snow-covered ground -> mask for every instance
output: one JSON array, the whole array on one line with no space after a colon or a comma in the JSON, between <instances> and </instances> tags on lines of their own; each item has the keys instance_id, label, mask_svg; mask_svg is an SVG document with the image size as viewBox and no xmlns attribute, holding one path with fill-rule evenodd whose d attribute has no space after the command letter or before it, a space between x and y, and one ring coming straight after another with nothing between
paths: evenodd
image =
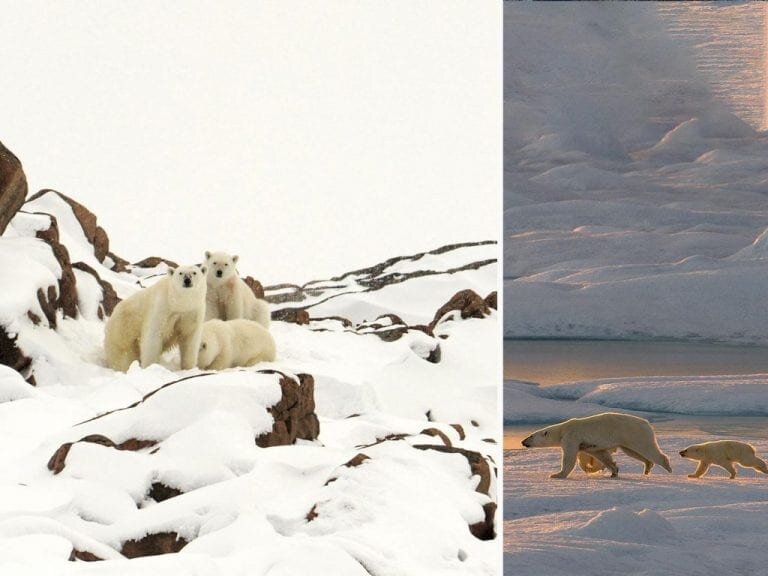
<instances>
[{"instance_id":1,"label":"snow-covered ground","mask_svg":"<svg viewBox=\"0 0 768 576\"><path fill-rule=\"evenodd\" d=\"M51 213L58 221L58 237L72 261L85 263L122 298L153 281L166 267L114 269L115 257L98 258L70 204L54 192L27 203L0 239L0 326L30 361L20 372L0 366L0 574L360 574L498 574L501 540L492 533L496 517L496 463L500 462L498 314L494 311L463 319L457 310L438 317L431 334L415 325L433 322L436 311L457 292L471 287L483 297L496 290L497 243L477 243L402 258L344 277L292 288L267 287L267 298L293 294L290 306L308 308L309 324L272 321L279 357L272 363L209 374L196 370L178 371L178 351L169 352L158 365L116 373L104 367L102 345L107 291L92 274L75 266L77 317L62 316L65 270L47 242L34 236L49 229ZM254 442L273 430L279 403L284 410L313 409L319 420L319 437L266 448ZM307 379L298 374L313 376L314 401L306 400ZM58 300L51 328L49 304ZM384 311L401 317L376 319ZM299 401L286 395L299 389ZM276 302L273 312L289 305Z\"/></svg>"},{"instance_id":2,"label":"snow-covered ground","mask_svg":"<svg viewBox=\"0 0 768 576\"><path fill-rule=\"evenodd\" d=\"M768 136L733 114L696 66L696 42L680 32L679 21L655 3L575 4L505 3L505 335L509 337L638 339L665 338L753 343L768 342L768 308L764 304L764 288L768 283L766 230L768 226ZM765 8L757 4L732 3L742 24L750 8L759 22ZM733 91L755 89L733 80ZM729 18L727 5L719 12L722 19ZM727 26L719 35L737 33Z\"/></svg>"}]
</instances>

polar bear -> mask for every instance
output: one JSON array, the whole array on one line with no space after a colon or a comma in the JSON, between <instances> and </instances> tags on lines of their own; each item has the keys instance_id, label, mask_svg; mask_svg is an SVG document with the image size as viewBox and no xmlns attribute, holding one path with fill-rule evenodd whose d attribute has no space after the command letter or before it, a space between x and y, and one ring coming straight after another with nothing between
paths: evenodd
<instances>
[{"instance_id":1,"label":"polar bear","mask_svg":"<svg viewBox=\"0 0 768 576\"><path fill-rule=\"evenodd\" d=\"M239 366L250 366L262 361L274 361L276 353L275 343L269 331L255 321L241 319L225 321L216 319L204 322L200 344L197 364L199 368L217 370Z\"/></svg>"},{"instance_id":2,"label":"polar bear","mask_svg":"<svg viewBox=\"0 0 768 576\"><path fill-rule=\"evenodd\" d=\"M654 464L659 464L671 473L669 458L660 451L652 428L647 420L634 416L617 413L603 413L583 418L575 418L538 430L522 441L524 447L561 447L563 452L561 470L549 477L554 478L565 478L573 470L578 458L583 469L589 472L607 467L611 472L612 477L618 477L618 467L613 459L612 454L619 448L628 455L645 463L644 473L648 475Z\"/></svg>"},{"instance_id":3,"label":"polar bear","mask_svg":"<svg viewBox=\"0 0 768 576\"><path fill-rule=\"evenodd\" d=\"M206 267L186 266L168 270L167 276L148 288L141 290L118 304L106 324L104 345L107 365L114 370L126 371L134 360L139 360L142 368L158 362L163 352L178 344L180 349L182 370L195 368L205 311L206 283L205 279Z\"/></svg>"},{"instance_id":4,"label":"polar bear","mask_svg":"<svg viewBox=\"0 0 768 576\"><path fill-rule=\"evenodd\" d=\"M235 255L231 256L224 252L205 252L206 266L208 270L207 278L208 290L206 301L206 320L217 319L225 320L246 319L256 321L265 328L269 328L270 320L270 313L267 303L263 300L256 298L249 286L239 277L236 267L239 257Z\"/></svg>"},{"instance_id":5,"label":"polar bear","mask_svg":"<svg viewBox=\"0 0 768 576\"><path fill-rule=\"evenodd\" d=\"M698 467L693 474L688 475L689 478L698 478L705 474L712 464L724 468L730 475L730 479L734 479L736 475L735 463L743 467L753 468L768 475L768 466L765 461L756 456L754 447L744 442L728 440L720 440L690 446L679 452L682 457L699 461Z\"/></svg>"}]
</instances>

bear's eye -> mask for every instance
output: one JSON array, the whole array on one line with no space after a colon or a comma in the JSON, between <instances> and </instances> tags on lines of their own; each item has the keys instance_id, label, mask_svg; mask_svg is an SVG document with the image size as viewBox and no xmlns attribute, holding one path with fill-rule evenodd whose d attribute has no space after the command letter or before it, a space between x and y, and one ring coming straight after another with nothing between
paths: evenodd
<instances>
[{"instance_id":1,"label":"bear's eye","mask_svg":"<svg viewBox=\"0 0 768 576\"><path fill-rule=\"evenodd\" d=\"M207 350L207 345L208 344L204 343L201 345L201 349L205 350L206 348Z\"/></svg>"},{"instance_id":2,"label":"bear's eye","mask_svg":"<svg viewBox=\"0 0 768 576\"><path fill-rule=\"evenodd\" d=\"M197 272L195 271L192 272L193 276L196 276L197 274Z\"/></svg>"},{"instance_id":3,"label":"bear's eye","mask_svg":"<svg viewBox=\"0 0 768 576\"><path fill-rule=\"evenodd\" d=\"M225 267L229 265L229 263L225 263Z\"/></svg>"}]
</instances>

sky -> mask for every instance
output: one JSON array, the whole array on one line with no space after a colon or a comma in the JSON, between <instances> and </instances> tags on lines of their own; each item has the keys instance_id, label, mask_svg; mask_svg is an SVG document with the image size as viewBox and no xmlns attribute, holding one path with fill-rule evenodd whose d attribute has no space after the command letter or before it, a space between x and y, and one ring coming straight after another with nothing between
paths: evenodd
<instances>
[{"instance_id":1,"label":"sky","mask_svg":"<svg viewBox=\"0 0 768 576\"><path fill-rule=\"evenodd\" d=\"M240 269L268 283L309 281L453 242L500 238L502 173L502 7L499 1L349 1L165 2L42 1L0 2L0 140L22 160L32 192L46 187L59 190L91 208L110 237L112 251L132 261L155 254L186 263L199 262L206 249L240 254Z\"/></svg>"}]
</instances>

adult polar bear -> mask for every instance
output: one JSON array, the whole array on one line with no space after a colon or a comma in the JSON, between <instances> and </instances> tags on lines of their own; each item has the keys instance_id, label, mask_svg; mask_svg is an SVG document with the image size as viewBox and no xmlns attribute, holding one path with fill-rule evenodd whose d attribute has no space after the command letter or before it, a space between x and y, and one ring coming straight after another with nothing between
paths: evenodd
<instances>
[{"instance_id":1,"label":"adult polar bear","mask_svg":"<svg viewBox=\"0 0 768 576\"><path fill-rule=\"evenodd\" d=\"M610 470L612 477L618 476L618 468L611 454L618 449L645 464L645 475L649 473L654 464L659 464L671 473L671 468L668 457L660 451L652 428L647 420L634 416L617 413L603 413L583 418L575 418L538 430L522 441L524 447L561 447L563 452L561 470L549 477L554 478L565 478L573 470L580 452L585 453Z\"/></svg>"},{"instance_id":2,"label":"adult polar bear","mask_svg":"<svg viewBox=\"0 0 768 576\"><path fill-rule=\"evenodd\" d=\"M241 319L225 321L215 319L207 321L203 324L203 329L198 357L198 367L202 369L220 370L240 366L251 366L262 361L274 361L276 353L275 342L268 330L255 321Z\"/></svg>"},{"instance_id":3,"label":"adult polar bear","mask_svg":"<svg viewBox=\"0 0 768 576\"><path fill-rule=\"evenodd\" d=\"M182 370L196 367L199 346L205 313L205 298L206 292L205 267L185 266L168 270L167 276L150 287L137 292L117 305L107 323L105 330L105 349L107 365L112 369L126 371L134 360L139 360L142 368L158 362L163 352L178 344L180 349Z\"/></svg>"},{"instance_id":4,"label":"adult polar bear","mask_svg":"<svg viewBox=\"0 0 768 576\"><path fill-rule=\"evenodd\" d=\"M270 313L267 303L263 300L256 298L249 286L239 277L236 268L239 257L223 252L205 252L205 265L208 269L207 278L208 289L206 299L206 320L216 319L225 320L244 319L256 321L265 328L269 328L270 320Z\"/></svg>"}]
</instances>

